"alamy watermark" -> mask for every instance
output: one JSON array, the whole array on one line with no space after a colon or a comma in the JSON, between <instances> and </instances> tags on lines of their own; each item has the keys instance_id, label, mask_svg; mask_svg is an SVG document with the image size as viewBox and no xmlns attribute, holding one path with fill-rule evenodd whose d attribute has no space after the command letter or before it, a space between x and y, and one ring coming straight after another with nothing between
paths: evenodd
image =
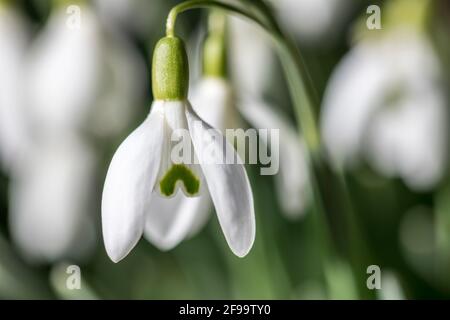
<instances>
[{"instance_id":1,"label":"alamy watermark","mask_svg":"<svg viewBox=\"0 0 450 320\"><path fill-rule=\"evenodd\" d=\"M66 274L68 274L68 276L66 280L66 288L69 290L80 290L81 288L81 270L79 266L75 265L68 265L66 269Z\"/></svg>"},{"instance_id":2,"label":"alamy watermark","mask_svg":"<svg viewBox=\"0 0 450 320\"><path fill-rule=\"evenodd\" d=\"M366 25L369 30L378 30L382 29L381 18L381 8L377 5L371 5L367 7L366 13L371 15L367 18L366 23Z\"/></svg>"},{"instance_id":3,"label":"alamy watermark","mask_svg":"<svg viewBox=\"0 0 450 320\"><path fill-rule=\"evenodd\" d=\"M366 281L366 285L369 290L380 290L381 288L381 270L379 266L377 265L371 265L367 267L367 271L366 271L369 276Z\"/></svg>"},{"instance_id":4,"label":"alamy watermark","mask_svg":"<svg viewBox=\"0 0 450 320\"><path fill-rule=\"evenodd\" d=\"M177 164L226 165L241 164L261 164L260 171L261 175L273 175L277 174L279 170L280 144L280 129L255 129L251 128L246 130L240 129L226 129L225 135L213 128L205 128L202 121L195 121L193 125L192 131L182 128L173 130L170 136L170 162ZM193 144L193 139L198 143Z\"/></svg>"},{"instance_id":5,"label":"alamy watermark","mask_svg":"<svg viewBox=\"0 0 450 320\"><path fill-rule=\"evenodd\" d=\"M66 20L66 27L72 30L79 30L81 27L82 20L81 15L82 14L80 6L76 5L71 5L66 8L66 13L68 16Z\"/></svg>"}]
</instances>

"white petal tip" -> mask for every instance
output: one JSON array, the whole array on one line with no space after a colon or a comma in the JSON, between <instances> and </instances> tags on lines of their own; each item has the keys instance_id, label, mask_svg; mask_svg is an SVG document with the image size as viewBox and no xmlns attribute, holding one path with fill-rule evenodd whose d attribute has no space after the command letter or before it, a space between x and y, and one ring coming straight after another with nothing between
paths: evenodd
<instances>
[{"instance_id":1,"label":"white petal tip","mask_svg":"<svg viewBox=\"0 0 450 320\"><path fill-rule=\"evenodd\" d=\"M108 249L108 247L106 247L106 251L108 256L112 262L117 263L127 256L130 250L124 251L125 250L112 249Z\"/></svg>"},{"instance_id":2,"label":"white petal tip","mask_svg":"<svg viewBox=\"0 0 450 320\"><path fill-rule=\"evenodd\" d=\"M175 248L181 241L182 239L178 241L174 241L163 239L160 237L156 237L152 235L151 236L147 230L144 234L145 239L156 247L158 250L166 252L171 250Z\"/></svg>"},{"instance_id":3,"label":"white petal tip","mask_svg":"<svg viewBox=\"0 0 450 320\"><path fill-rule=\"evenodd\" d=\"M249 238L244 240L242 243L237 244L233 244L233 245L229 243L230 248L234 255L235 255L240 258L244 258L249 253L253 246L255 239L255 225L253 224L251 232Z\"/></svg>"},{"instance_id":4,"label":"white petal tip","mask_svg":"<svg viewBox=\"0 0 450 320\"><path fill-rule=\"evenodd\" d=\"M141 237L137 237L132 240L120 240L120 237L116 237L113 241L107 240L104 232L104 241L106 252L109 258L115 263L117 263L126 257L136 245L140 238Z\"/></svg>"},{"instance_id":5,"label":"white petal tip","mask_svg":"<svg viewBox=\"0 0 450 320\"><path fill-rule=\"evenodd\" d=\"M244 258L250 251L253 245L253 240L248 246L242 249L237 250L235 249L230 249L232 250L233 254L240 258Z\"/></svg>"},{"instance_id":6,"label":"white petal tip","mask_svg":"<svg viewBox=\"0 0 450 320\"><path fill-rule=\"evenodd\" d=\"M114 257L110 255L108 255L110 259L113 263L117 263L120 262L123 258Z\"/></svg>"}]
</instances>

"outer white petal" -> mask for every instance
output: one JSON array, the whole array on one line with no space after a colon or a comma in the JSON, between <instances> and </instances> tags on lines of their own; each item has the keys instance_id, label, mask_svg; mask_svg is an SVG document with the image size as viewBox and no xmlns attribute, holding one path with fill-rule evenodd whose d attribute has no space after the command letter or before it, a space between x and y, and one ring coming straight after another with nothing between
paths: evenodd
<instances>
[{"instance_id":1,"label":"outer white petal","mask_svg":"<svg viewBox=\"0 0 450 320\"><path fill-rule=\"evenodd\" d=\"M102 206L102 219L103 235L106 249L109 256L116 263L127 255L142 235L145 219L145 215L148 210L152 192L157 176L161 160L161 152L163 141L163 114L164 102L155 102L148 118L120 145L113 158L108 170L103 191Z\"/></svg>"},{"instance_id":2,"label":"outer white petal","mask_svg":"<svg viewBox=\"0 0 450 320\"><path fill-rule=\"evenodd\" d=\"M230 44L231 53L230 55L231 73L236 87L241 89L248 93L256 96L260 96L264 89L266 82L269 77L270 67L273 63L273 54L270 41L266 34L253 24L238 17L230 17L230 30L232 42Z\"/></svg>"},{"instance_id":3,"label":"outer white petal","mask_svg":"<svg viewBox=\"0 0 450 320\"><path fill-rule=\"evenodd\" d=\"M419 190L427 189L435 185L443 173L445 166L447 136L447 116L442 89L439 84L440 72L440 64L427 39L416 33L409 31L399 30L389 34L381 40L372 43L374 55L368 55L366 59L379 62L379 70L385 70L380 81L377 85L379 92L374 100L372 96L364 97L374 105L376 110L371 112L369 121L363 128L368 133L360 135L367 138L365 145L369 160L374 167L384 175L401 177L411 188Z\"/></svg>"},{"instance_id":4,"label":"outer white petal","mask_svg":"<svg viewBox=\"0 0 450 320\"><path fill-rule=\"evenodd\" d=\"M354 164L358 159L364 136L365 130L371 116L378 106L383 92L382 84L385 77L384 59L380 55L376 44L364 43L353 49L343 60L335 70L327 87L322 105L321 128L322 134L326 148L329 153L334 164L339 167Z\"/></svg>"},{"instance_id":5,"label":"outer white petal","mask_svg":"<svg viewBox=\"0 0 450 320\"><path fill-rule=\"evenodd\" d=\"M210 200L208 194L203 194L197 197L186 197L182 191L178 190L177 194L171 198L165 198L154 192L152 196L146 219L144 234L146 239L162 250L170 250L191 234L191 232L200 222L204 222L204 218L210 208Z\"/></svg>"},{"instance_id":6,"label":"outer white petal","mask_svg":"<svg viewBox=\"0 0 450 320\"><path fill-rule=\"evenodd\" d=\"M35 119L37 125L42 126L41 130L64 130L81 126L87 118L87 113L95 101L99 76L101 37L96 18L88 7L82 7L82 22L80 28L70 28L67 23L68 16L63 8L53 13L45 28L35 42L30 52L30 57L28 79L29 101L30 113Z\"/></svg>"},{"instance_id":7,"label":"outer white petal","mask_svg":"<svg viewBox=\"0 0 450 320\"><path fill-rule=\"evenodd\" d=\"M310 188L307 161L303 142L299 140L299 135L291 124L279 114L274 111L263 101L254 99L244 98L237 106L244 118L254 127L258 129L278 129L280 137L279 149L280 161L280 172L276 176L277 189L283 211L288 217L293 218L300 216L304 212L304 208L308 205L310 198ZM271 141L263 141L270 146ZM261 138L266 139L267 135L261 135Z\"/></svg>"},{"instance_id":8,"label":"outer white petal","mask_svg":"<svg viewBox=\"0 0 450 320\"><path fill-rule=\"evenodd\" d=\"M93 242L86 242L87 238L77 239L91 211L90 202L93 189L94 167L92 151L75 139L69 139L59 140L36 146L35 151L28 155L29 161L21 167L22 170L12 177L10 193L10 227L12 236L19 249L24 252L27 258L36 262L54 261L66 258L78 258L78 253L83 254L83 248L88 249ZM79 247L82 242L85 248Z\"/></svg>"},{"instance_id":9,"label":"outer white petal","mask_svg":"<svg viewBox=\"0 0 450 320\"><path fill-rule=\"evenodd\" d=\"M343 60L337 68L330 81L323 101L321 124L325 144L333 160L338 166L352 164L358 157L364 144L367 130L374 114L387 105L391 99L390 95L403 97L408 91L417 92L428 86L435 86L435 82L439 73L439 64L427 40L416 33L409 31L397 30L388 34L382 39L370 40L359 43ZM395 154L389 150L395 147L387 145L385 149L380 151L393 159L389 161L397 161ZM394 170L391 165L385 162L382 170L386 173L394 174Z\"/></svg>"},{"instance_id":10,"label":"outer white petal","mask_svg":"<svg viewBox=\"0 0 450 320\"><path fill-rule=\"evenodd\" d=\"M27 27L24 21L14 12L8 8L0 5L0 41L1 45L0 56L0 146L0 160L5 168L9 170L14 169L20 164L24 154L29 146L30 138L26 130L26 118L24 113L23 84L23 78L25 55L27 48L28 36Z\"/></svg>"},{"instance_id":11,"label":"outer white petal","mask_svg":"<svg viewBox=\"0 0 450 320\"><path fill-rule=\"evenodd\" d=\"M369 129L368 144L369 161L380 172L388 176L401 176L412 189L425 190L434 186L442 176L445 169L446 147L446 122L447 114L444 101L435 88L430 88L430 91L405 96L397 105L384 108L375 116Z\"/></svg>"},{"instance_id":12,"label":"outer white petal","mask_svg":"<svg viewBox=\"0 0 450 320\"><path fill-rule=\"evenodd\" d=\"M345 0L270 0L278 11L281 20L285 23L287 28L293 32L300 39L316 45L321 45L329 43L332 39L341 29L342 23L345 17L345 14L349 12L349 8L351 1Z\"/></svg>"},{"instance_id":13,"label":"outer white petal","mask_svg":"<svg viewBox=\"0 0 450 320\"><path fill-rule=\"evenodd\" d=\"M225 137L220 134L220 132L212 128L199 117L187 102L186 114L191 135L196 153L201 161L201 165L218 218L226 239L231 249L235 255L242 257L246 255L252 247L255 236L255 222L253 198L251 187L243 164L212 164L202 163L202 160L205 153L212 150L220 158L225 159L225 153L232 154L237 157L234 147L227 142ZM220 142L214 139L220 136Z\"/></svg>"}]
</instances>

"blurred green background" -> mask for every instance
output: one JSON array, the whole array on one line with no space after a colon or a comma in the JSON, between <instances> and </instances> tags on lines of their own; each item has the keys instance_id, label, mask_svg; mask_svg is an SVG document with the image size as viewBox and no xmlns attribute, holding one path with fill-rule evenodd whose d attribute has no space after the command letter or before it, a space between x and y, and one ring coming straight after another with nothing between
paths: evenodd
<instances>
[{"instance_id":1,"label":"blurred green background","mask_svg":"<svg viewBox=\"0 0 450 320\"><path fill-rule=\"evenodd\" d=\"M10 223L10 194L11 174L6 170L0 171L0 298L12 299L21 298L65 299L70 298L133 299L424 299L445 299L450 297L450 180L447 169L433 187L423 191L415 191L400 178L384 176L363 160L359 165L337 175L325 156L317 165L317 183L322 199L320 204L312 202L301 217L292 219L283 214L275 188L274 177L260 175L258 166L247 166L254 196L257 226L255 245L244 259L235 257L226 244L215 215L199 233L168 252L161 252L145 240L141 240L133 251L120 263L115 264L107 257L101 236L100 219L101 192L108 164L118 145L146 116L152 99L148 77L153 46L164 34L165 19L170 8L181 1L163 0L129 0L126 6L128 15L110 18L113 13L100 14L100 4L94 1L90 4L98 14L99 21L128 41L132 50L144 63L143 97L131 106L134 110L125 126L108 135L99 135L87 125L81 134L96 153L96 165L93 174L91 213L96 231L94 245L89 254L79 259L67 257L35 262L18 249L11 236ZM331 24L320 32L305 34L296 33L287 18L280 17L280 21L299 47L321 103L332 73L355 45L355 39L371 32L382 38L386 28L372 31L364 30L368 5L377 4L382 8L382 24L387 4L398 0L374 1L347 0L343 10L337 10L328 18ZM448 110L450 38L450 6L447 0L430 1L427 13L425 32L439 59L443 78L443 92ZM270 66L264 98L294 121L294 112L279 61L275 59ZM38 0L9 1L30 26L31 41L43 31L52 11L52 1ZM187 41L195 41L196 33L206 25L206 10L194 10L179 17L178 32ZM81 267L82 290L68 290L65 286L67 264L75 264ZM378 265L381 271L382 290L369 290L366 285L369 265ZM272 0L273 14L277 15L279 2ZM108 125L100 116L94 123ZM321 204L325 215L316 212Z\"/></svg>"}]
</instances>

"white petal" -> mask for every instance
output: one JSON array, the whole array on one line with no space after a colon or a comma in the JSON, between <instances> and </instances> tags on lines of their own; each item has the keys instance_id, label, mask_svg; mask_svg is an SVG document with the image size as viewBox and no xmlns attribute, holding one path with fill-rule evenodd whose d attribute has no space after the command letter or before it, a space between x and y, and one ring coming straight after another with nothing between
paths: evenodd
<instances>
[{"instance_id":1,"label":"white petal","mask_svg":"<svg viewBox=\"0 0 450 320\"><path fill-rule=\"evenodd\" d=\"M321 122L323 139L332 158L338 166L353 164L363 149L367 130L375 112L386 105L391 99L390 95L404 96L406 91L418 92L429 86L434 86L439 74L440 67L433 51L425 38L412 31L399 30L391 32L381 39L364 41L358 44L343 60L336 69L331 78L324 97ZM390 154L394 160L395 156L388 150L381 151ZM383 171L390 165L385 162Z\"/></svg>"},{"instance_id":2,"label":"white petal","mask_svg":"<svg viewBox=\"0 0 450 320\"><path fill-rule=\"evenodd\" d=\"M379 104L383 91L383 82L386 72L383 61L379 55L377 45L369 42L361 44L355 48L346 56L333 73L326 90L323 101L321 121L321 129L324 143L334 165L339 167L353 165L357 161L363 141L365 130L372 114Z\"/></svg>"},{"instance_id":3,"label":"white petal","mask_svg":"<svg viewBox=\"0 0 450 320\"><path fill-rule=\"evenodd\" d=\"M370 163L380 172L387 176L399 176L403 178L408 186L416 190L427 190L434 186L442 176L445 169L446 147L446 121L447 115L443 98L435 88L430 88L429 92L414 93L406 96L394 106L383 109L375 116L369 130L367 148Z\"/></svg>"},{"instance_id":4,"label":"white petal","mask_svg":"<svg viewBox=\"0 0 450 320\"><path fill-rule=\"evenodd\" d=\"M230 44L231 53L230 58L231 73L236 87L241 89L250 94L258 96L261 94L267 84L267 79L269 79L270 66L272 65L274 60L270 40L262 30L250 22L246 21L239 17L230 17L230 30L232 42Z\"/></svg>"},{"instance_id":5,"label":"white petal","mask_svg":"<svg viewBox=\"0 0 450 320\"><path fill-rule=\"evenodd\" d=\"M44 30L35 42L30 52L30 59L28 81L30 114L35 118L37 125L42 126L44 130L54 129L63 130L81 126L87 118L88 112L96 97L99 80L101 37L95 15L86 7L82 7L82 22L80 28L69 28L67 24L68 18L64 7L52 14Z\"/></svg>"},{"instance_id":6,"label":"white petal","mask_svg":"<svg viewBox=\"0 0 450 320\"><path fill-rule=\"evenodd\" d=\"M182 191L178 190L177 194L171 198L165 198L154 192L150 204L146 218L144 234L145 238L161 250L170 250L191 234L191 230L201 222L204 222L204 218L210 207L210 200L207 194L196 197L186 197Z\"/></svg>"},{"instance_id":7,"label":"white petal","mask_svg":"<svg viewBox=\"0 0 450 320\"><path fill-rule=\"evenodd\" d=\"M0 42L2 47L0 51L0 86L1 90L0 99L0 160L2 164L7 170L16 169L23 159L24 153L29 147L30 137L27 131L26 122L26 117L24 110L23 80L25 56L27 50L28 34L27 24L13 11L7 6L0 6Z\"/></svg>"},{"instance_id":8,"label":"white petal","mask_svg":"<svg viewBox=\"0 0 450 320\"><path fill-rule=\"evenodd\" d=\"M202 189L202 198L203 196L201 208L198 212L191 226L189 233L187 237L188 238L195 236L198 232L200 232L207 223L209 220L212 207L212 203L210 195L207 188Z\"/></svg>"},{"instance_id":9,"label":"white petal","mask_svg":"<svg viewBox=\"0 0 450 320\"><path fill-rule=\"evenodd\" d=\"M280 21L284 22L289 30L290 30L300 39L316 45L325 45L332 41L334 36L341 30L340 26L342 26L345 15L350 9L351 1L345 0L271 0L275 8L277 9L280 16Z\"/></svg>"},{"instance_id":10,"label":"white petal","mask_svg":"<svg viewBox=\"0 0 450 320\"><path fill-rule=\"evenodd\" d=\"M81 241L77 238L90 212L90 199L93 189L94 167L92 151L78 141L66 138L57 142L37 146L34 152L28 155L30 161L23 165L20 172L12 177L10 195L10 227L12 236L16 244L25 254L27 258L36 262L53 261L65 258L77 258L73 249L78 247L86 238ZM93 243L86 243L86 250Z\"/></svg>"},{"instance_id":11,"label":"white petal","mask_svg":"<svg viewBox=\"0 0 450 320\"><path fill-rule=\"evenodd\" d=\"M213 127L219 129L223 134L226 129L230 129L235 127L237 117L235 107L233 103L233 98L232 90L228 83L223 79L207 77L200 80L191 91L190 100L194 109L200 117Z\"/></svg>"},{"instance_id":12,"label":"white petal","mask_svg":"<svg viewBox=\"0 0 450 320\"><path fill-rule=\"evenodd\" d=\"M240 257L246 256L253 244L255 236L255 222L253 198L251 187L243 164L212 164L200 163L205 177L212 200L215 206L219 221L227 241L233 253ZM188 103L186 112L189 128L197 156L202 159L206 149L211 150L222 159L225 159L225 154L232 154L237 157L234 147L227 142L225 137L220 134L217 130L212 128L199 117ZM215 141L215 137L220 137L221 141Z\"/></svg>"},{"instance_id":13,"label":"white petal","mask_svg":"<svg viewBox=\"0 0 450 320\"><path fill-rule=\"evenodd\" d=\"M116 263L127 255L142 235L145 218L145 214L148 210L152 192L157 176L161 160L161 152L163 141L163 114L164 102L154 102L150 116L120 145L110 164L104 186L102 202L102 217L103 235L106 249L109 256Z\"/></svg>"},{"instance_id":14,"label":"white petal","mask_svg":"<svg viewBox=\"0 0 450 320\"><path fill-rule=\"evenodd\" d=\"M279 174L275 175L277 186L277 191L283 211L289 218L295 218L301 216L310 199L310 189L308 169L305 147L294 127L282 115L277 113L263 101L249 98L245 98L236 105L244 118L256 129L278 129L280 136L279 154L280 158L280 163ZM260 137L267 140L267 135L261 135ZM267 144L267 142L271 148L270 141L263 141Z\"/></svg>"}]
</instances>

